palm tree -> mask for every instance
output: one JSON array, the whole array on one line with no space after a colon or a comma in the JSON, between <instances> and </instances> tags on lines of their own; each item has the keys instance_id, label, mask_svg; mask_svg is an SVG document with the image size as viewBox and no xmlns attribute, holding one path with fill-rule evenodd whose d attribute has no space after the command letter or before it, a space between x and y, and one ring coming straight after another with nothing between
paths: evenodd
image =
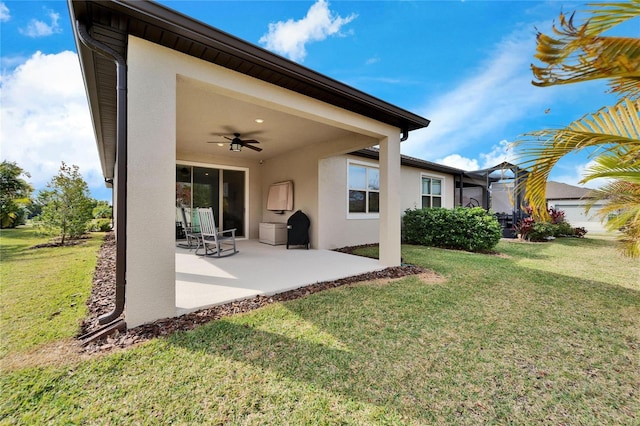
<instances>
[{"instance_id":1,"label":"palm tree","mask_svg":"<svg viewBox=\"0 0 640 426\"><path fill-rule=\"evenodd\" d=\"M529 169L530 173L525 184L525 196L536 219L549 220L546 205L546 183L551 170L561 158L567 154L589 149L595 165L586 171L581 184L603 176L611 182L594 192L595 200L604 200L607 206L599 212L603 219L609 219L606 225L609 229L623 231L622 243L626 254L636 257L640 255L640 38L606 36L602 34L617 25L640 16L640 0L592 5L591 18L578 25L574 23L575 15L560 14L559 25L553 27L554 36L538 33L535 57L546 65L542 66L532 65L534 85L542 87L608 78L612 93L618 94L619 100L616 104L587 115L563 128L542 130L528 133L514 145L522 161L520 166Z\"/></svg>"}]
</instances>

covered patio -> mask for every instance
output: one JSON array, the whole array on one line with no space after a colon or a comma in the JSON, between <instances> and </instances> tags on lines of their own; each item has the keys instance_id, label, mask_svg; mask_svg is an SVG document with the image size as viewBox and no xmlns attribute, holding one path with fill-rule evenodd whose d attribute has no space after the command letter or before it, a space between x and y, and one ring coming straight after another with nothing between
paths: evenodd
<instances>
[{"instance_id":1,"label":"covered patio","mask_svg":"<svg viewBox=\"0 0 640 426\"><path fill-rule=\"evenodd\" d=\"M196 256L193 250L177 247L175 256L176 270L176 314L180 315L213 306L261 295L271 295L320 282L333 280L384 269L377 260L326 250L286 249L284 245L274 246L261 243L256 240L243 240L238 242L239 254L223 258L213 258Z\"/></svg>"},{"instance_id":2,"label":"covered patio","mask_svg":"<svg viewBox=\"0 0 640 426\"><path fill-rule=\"evenodd\" d=\"M69 0L69 8L106 184L113 188L116 238L116 301L114 310L99 319L106 326L124 314L129 328L192 310L258 294L267 294L400 264L400 143L409 137L409 132L426 127L430 121L154 2ZM241 254L226 259L202 259L175 249L176 207L213 208L220 229L237 228L237 236L248 239L240 246ZM262 223L283 222L296 210L304 211L311 221L309 234L314 250L349 245L363 234L380 243L380 261L357 259L322 250L285 252L281 247L262 247L254 243ZM364 188L350 188L347 159L340 156L371 146L379 146L379 160ZM267 202L271 185L283 182L293 183L292 209L268 209ZM372 207L357 218L348 216L349 193L365 194ZM339 157L344 165L331 169L326 164ZM355 235L348 245L346 235Z\"/></svg>"}]
</instances>

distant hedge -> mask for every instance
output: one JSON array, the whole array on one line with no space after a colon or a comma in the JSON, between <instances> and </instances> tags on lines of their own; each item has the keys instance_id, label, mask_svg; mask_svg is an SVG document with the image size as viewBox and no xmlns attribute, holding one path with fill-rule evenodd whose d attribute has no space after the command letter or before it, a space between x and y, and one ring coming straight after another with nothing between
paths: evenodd
<instances>
[{"instance_id":1,"label":"distant hedge","mask_svg":"<svg viewBox=\"0 0 640 426\"><path fill-rule=\"evenodd\" d=\"M413 209L406 210L403 218L404 228L404 239L411 244L456 249L477 252L489 251L495 247L502 237L502 229L496 218L480 207L472 208L459 207L454 209L439 208Z\"/></svg>"}]
</instances>

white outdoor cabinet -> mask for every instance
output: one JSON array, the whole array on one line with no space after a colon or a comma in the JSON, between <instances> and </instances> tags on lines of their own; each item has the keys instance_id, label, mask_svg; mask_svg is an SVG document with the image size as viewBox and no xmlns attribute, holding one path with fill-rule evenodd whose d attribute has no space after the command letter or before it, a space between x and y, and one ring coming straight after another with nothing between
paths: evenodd
<instances>
[{"instance_id":1,"label":"white outdoor cabinet","mask_svg":"<svg viewBox=\"0 0 640 426\"><path fill-rule=\"evenodd\" d=\"M287 223L271 222L261 222L259 226L259 242L272 245L281 245L286 244L287 238Z\"/></svg>"}]
</instances>

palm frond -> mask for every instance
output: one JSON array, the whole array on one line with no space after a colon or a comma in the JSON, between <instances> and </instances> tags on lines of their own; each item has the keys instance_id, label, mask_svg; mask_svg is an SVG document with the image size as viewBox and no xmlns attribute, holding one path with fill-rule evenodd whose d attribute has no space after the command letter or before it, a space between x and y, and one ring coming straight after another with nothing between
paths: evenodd
<instances>
[{"instance_id":1,"label":"palm frond","mask_svg":"<svg viewBox=\"0 0 640 426\"><path fill-rule=\"evenodd\" d=\"M571 152L578 152L586 148L595 147L600 148L593 156L606 156L611 154L620 156L623 152L629 158L640 158L640 101L633 102L628 99L624 99L613 106L604 108L593 114L589 114L561 129L548 129L525 134L524 138L513 143L520 162L519 167L528 169L529 173L525 186L525 197L532 208L534 217L548 219L546 205L546 185L550 172L560 159Z\"/></svg>"},{"instance_id":2,"label":"palm frond","mask_svg":"<svg viewBox=\"0 0 640 426\"><path fill-rule=\"evenodd\" d=\"M593 31L594 34L600 34L623 22L634 18L640 15L640 0L630 0L632 1L601 3L590 3L586 5L594 8L586 11L592 15L589 21L589 31Z\"/></svg>"},{"instance_id":3,"label":"palm frond","mask_svg":"<svg viewBox=\"0 0 640 426\"><path fill-rule=\"evenodd\" d=\"M640 16L640 1L634 0L626 3L616 3L594 4L594 9L589 11L592 15L591 19L580 24L574 24L575 13L568 17L561 13L559 25L552 28L554 36L538 33L535 57L546 65L542 66L531 65L534 76L533 84L539 86L548 86L600 79L610 79L611 91L636 99L640 93L640 39L633 37L605 37L602 33L621 23Z\"/></svg>"},{"instance_id":4,"label":"palm frond","mask_svg":"<svg viewBox=\"0 0 640 426\"><path fill-rule=\"evenodd\" d=\"M633 154L627 151L625 154L617 155L601 155L595 160L595 164L585 170L585 176L580 183L583 184L595 179L603 178L606 179L616 178L625 180L640 185L640 160Z\"/></svg>"},{"instance_id":5,"label":"palm frond","mask_svg":"<svg viewBox=\"0 0 640 426\"><path fill-rule=\"evenodd\" d=\"M615 78L611 80L609 84L611 88L611 93L618 93L627 96L632 99L636 99L640 98L640 78L634 77L629 78Z\"/></svg>"},{"instance_id":6,"label":"palm frond","mask_svg":"<svg viewBox=\"0 0 640 426\"><path fill-rule=\"evenodd\" d=\"M620 179L618 179L591 193L592 198L587 205L587 212L596 205L604 201L605 203L600 209L597 214L605 224L605 227L610 231L620 231L621 235L620 239L624 253L632 257L640 257L640 184Z\"/></svg>"},{"instance_id":7,"label":"palm frond","mask_svg":"<svg viewBox=\"0 0 640 426\"><path fill-rule=\"evenodd\" d=\"M612 106L603 108L595 113L586 115L571 123L567 127L558 129L546 129L525 134L523 139L514 142L513 145L520 160L525 160L520 164L525 167L532 166L536 163L550 162L554 163L569 152L576 152L585 148L599 146L602 154L611 152L618 156L622 155L637 159L640 158L640 101L632 101L628 99L623 99Z\"/></svg>"}]
</instances>

